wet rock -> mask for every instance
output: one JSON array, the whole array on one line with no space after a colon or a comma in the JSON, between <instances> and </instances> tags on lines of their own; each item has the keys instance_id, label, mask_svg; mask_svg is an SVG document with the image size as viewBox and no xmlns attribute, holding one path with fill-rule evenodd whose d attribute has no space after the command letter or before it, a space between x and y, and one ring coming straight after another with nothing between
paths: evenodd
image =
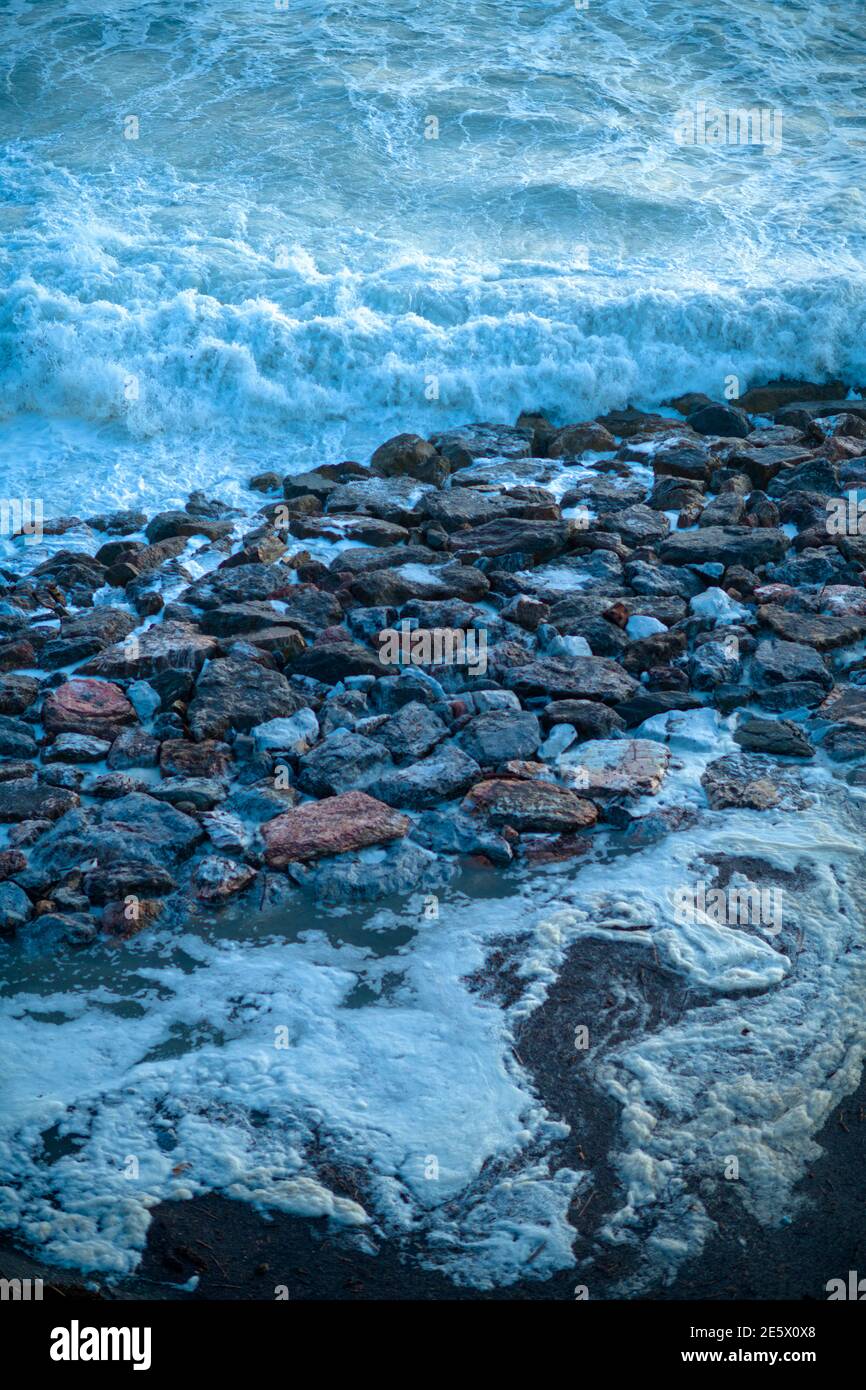
<instances>
[{"instance_id":1,"label":"wet rock","mask_svg":"<svg viewBox=\"0 0 866 1390\"><path fill-rule=\"evenodd\" d=\"M441 886L454 872L453 867L439 860L437 855L413 841L403 840L386 847L372 847L350 855L344 855L318 862L310 867L291 865L288 871L293 880L312 892L317 901L329 904L372 902L422 889L430 890Z\"/></svg>"},{"instance_id":2,"label":"wet rock","mask_svg":"<svg viewBox=\"0 0 866 1390\"><path fill-rule=\"evenodd\" d=\"M529 759L533 757L541 744L542 736L538 719L533 713L499 710L477 715L471 719L459 735L459 745L482 768L496 767L512 759Z\"/></svg>"},{"instance_id":3,"label":"wet rock","mask_svg":"<svg viewBox=\"0 0 866 1390\"><path fill-rule=\"evenodd\" d=\"M776 605L764 604L758 610L758 620L786 642L806 645L822 652L858 642L866 633L866 616L818 616L811 614L788 611Z\"/></svg>"},{"instance_id":4,"label":"wet rock","mask_svg":"<svg viewBox=\"0 0 866 1390\"><path fill-rule=\"evenodd\" d=\"M555 459L564 458L575 459L587 452L599 453L612 452L616 449L616 440L608 428L594 421L565 426L555 431L552 439L548 442L548 456Z\"/></svg>"},{"instance_id":5,"label":"wet rock","mask_svg":"<svg viewBox=\"0 0 866 1390\"><path fill-rule=\"evenodd\" d=\"M212 541L230 535L233 529L233 522L225 520L213 520L183 511L167 511L156 514L146 527L145 533L150 544L161 542L167 539L177 537L187 538L192 536L201 535Z\"/></svg>"},{"instance_id":6,"label":"wet rock","mask_svg":"<svg viewBox=\"0 0 866 1390\"><path fill-rule=\"evenodd\" d=\"M33 916L33 907L26 893L15 882L5 881L0 884L0 934L7 935L13 934Z\"/></svg>"},{"instance_id":7,"label":"wet rock","mask_svg":"<svg viewBox=\"0 0 866 1390\"><path fill-rule=\"evenodd\" d=\"M633 727L656 715L676 711L685 711L702 708L706 702L706 697L690 691L663 689L652 690L647 689L617 706L616 713L624 720L627 727Z\"/></svg>"},{"instance_id":8,"label":"wet rock","mask_svg":"<svg viewBox=\"0 0 866 1390\"><path fill-rule=\"evenodd\" d=\"M792 493L804 491L818 494L824 497L838 497L841 487L838 464L822 458L814 458L804 463L783 468L766 488L768 495L774 498L784 498Z\"/></svg>"},{"instance_id":9,"label":"wet rock","mask_svg":"<svg viewBox=\"0 0 866 1390\"><path fill-rule=\"evenodd\" d=\"M79 804L79 796L73 791L24 780L0 781L0 823L13 823L34 819L55 820L61 817L69 810Z\"/></svg>"},{"instance_id":10,"label":"wet rock","mask_svg":"<svg viewBox=\"0 0 866 1390\"><path fill-rule=\"evenodd\" d=\"M84 788L87 794L104 800L119 798L135 791L144 791L142 784L127 774L119 772L100 775L87 782Z\"/></svg>"},{"instance_id":11,"label":"wet rock","mask_svg":"<svg viewBox=\"0 0 866 1390\"><path fill-rule=\"evenodd\" d=\"M107 758L108 765L113 771L139 767L144 768L157 766L159 755L159 740L138 727L122 731L112 743Z\"/></svg>"},{"instance_id":12,"label":"wet rock","mask_svg":"<svg viewBox=\"0 0 866 1390\"><path fill-rule=\"evenodd\" d=\"M153 573L170 560L178 557L186 548L186 538L174 536L146 546L136 542L126 542L116 543L119 551L112 560L108 559L108 547L103 547L98 555L105 558L108 567L104 572L104 582L112 587L124 588L140 577Z\"/></svg>"},{"instance_id":13,"label":"wet rock","mask_svg":"<svg viewBox=\"0 0 866 1390\"><path fill-rule=\"evenodd\" d=\"M738 645L729 641L720 640L703 643L693 653L689 661L689 676L692 687L697 691L710 691L726 684L738 681L742 670L742 664Z\"/></svg>"},{"instance_id":14,"label":"wet rock","mask_svg":"<svg viewBox=\"0 0 866 1390\"><path fill-rule=\"evenodd\" d=\"M533 429L528 427L511 427L480 422L432 435L430 442L450 463L452 469L459 470L470 466L478 459L492 458L514 460L530 457L533 438Z\"/></svg>"},{"instance_id":15,"label":"wet rock","mask_svg":"<svg viewBox=\"0 0 866 1390\"><path fill-rule=\"evenodd\" d=\"M266 862L272 868L283 868L294 861L305 862L322 857L350 852L372 845L384 843L404 837L410 825L409 819L362 792L353 791L318 802L309 802L274 818L262 827Z\"/></svg>"},{"instance_id":16,"label":"wet rock","mask_svg":"<svg viewBox=\"0 0 866 1390\"><path fill-rule=\"evenodd\" d=\"M653 545L666 537L670 529L670 523L664 514L641 504L610 514L601 515L598 522L600 529L616 533L620 536L627 546L634 548Z\"/></svg>"},{"instance_id":17,"label":"wet rock","mask_svg":"<svg viewBox=\"0 0 866 1390\"><path fill-rule=\"evenodd\" d=\"M457 598L469 603L477 602L485 597L490 587L489 581L481 571L468 564L451 563L432 567L407 563L393 569L380 569L356 576L349 585L352 596L358 603L370 606L400 606L412 599L424 599Z\"/></svg>"},{"instance_id":18,"label":"wet rock","mask_svg":"<svg viewBox=\"0 0 866 1390\"><path fill-rule=\"evenodd\" d=\"M183 739L167 739L161 743L159 753L159 765L164 775L170 775L224 779L230 772L232 761L232 751L226 743L215 740L206 740L196 743Z\"/></svg>"},{"instance_id":19,"label":"wet rock","mask_svg":"<svg viewBox=\"0 0 866 1390\"><path fill-rule=\"evenodd\" d=\"M347 633L336 640L327 640L327 632L292 662L292 672L302 675L309 676L327 685L333 685L352 676L367 675L378 677L386 674L392 669L381 661L378 654L352 640Z\"/></svg>"},{"instance_id":20,"label":"wet rock","mask_svg":"<svg viewBox=\"0 0 866 1390\"><path fill-rule=\"evenodd\" d=\"M391 756L381 743L345 729L337 729L315 748L300 759L298 783L301 789L314 796L330 796L367 787L391 766Z\"/></svg>"},{"instance_id":21,"label":"wet rock","mask_svg":"<svg viewBox=\"0 0 866 1390\"><path fill-rule=\"evenodd\" d=\"M464 793L482 774L477 762L461 749L449 743L421 761L380 776L371 786L373 794L388 804L413 809L427 809Z\"/></svg>"},{"instance_id":22,"label":"wet rock","mask_svg":"<svg viewBox=\"0 0 866 1390\"><path fill-rule=\"evenodd\" d=\"M565 724L573 726L581 738L594 739L605 738L625 728L625 721L610 707L593 701L581 700L561 700L548 703L542 713L542 720L549 725Z\"/></svg>"},{"instance_id":23,"label":"wet rock","mask_svg":"<svg viewBox=\"0 0 866 1390\"><path fill-rule=\"evenodd\" d=\"M86 674L118 679L141 679L169 669L193 672L200 670L206 660L215 656L219 649L217 642L191 625L182 622L166 621L154 625L142 632L102 651L83 668Z\"/></svg>"},{"instance_id":24,"label":"wet rock","mask_svg":"<svg viewBox=\"0 0 866 1390\"><path fill-rule=\"evenodd\" d=\"M131 704L118 687L105 681L85 679L72 679L50 692L46 697L43 709L43 722L47 732L54 735L67 732L84 734L113 741L123 726L136 722L135 712Z\"/></svg>"},{"instance_id":25,"label":"wet rock","mask_svg":"<svg viewBox=\"0 0 866 1390\"><path fill-rule=\"evenodd\" d=\"M596 740L571 748L561 761L559 774L576 789L585 792L590 799L603 801L621 796L657 795L667 771L671 758L670 750L661 743L650 740L621 738L612 740Z\"/></svg>"},{"instance_id":26,"label":"wet rock","mask_svg":"<svg viewBox=\"0 0 866 1390\"><path fill-rule=\"evenodd\" d=\"M820 704L826 696L826 687L813 682L785 682L767 689L751 692L756 702L763 708L771 712L778 713L804 708L812 708Z\"/></svg>"},{"instance_id":27,"label":"wet rock","mask_svg":"<svg viewBox=\"0 0 866 1390\"><path fill-rule=\"evenodd\" d=\"M103 911L101 922L103 933L115 941L128 940L154 923L162 913L164 905L159 899L138 899L133 903L122 901L107 902Z\"/></svg>"},{"instance_id":28,"label":"wet rock","mask_svg":"<svg viewBox=\"0 0 866 1390\"><path fill-rule=\"evenodd\" d=\"M817 715L834 723L849 725L856 728L866 728L866 688L855 686L847 686L833 691L819 708Z\"/></svg>"},{"instance_id":29,"label":"wet rock","mask_svg":"<svg viewBox=\"0 0 866 1390\"><path fill-rule=\"evenodd\" d=\"M760 642L753 659L753 673L757 681L769 685L776 685L793 682L813 682L829 690L833 684L833 679L817 652L810 646L783 640L768 640Z\"/></svg>"},{"instance_id":30,"label":"wet rock","mask_svg":"<svg viewBox=\"0 0 866 1390\"><path fill-rule=\"evenodd\" d=\"M310 747L316 743L319 737L319 722L314 712L310 709L302 709L290 718L275 719L254 728L252 732L257 748L265 750L272 749L300 754L306 753Z\"/></svg>"},{"instance_id":31,"label":"wet rock","mask_svg":"<svg viewBox=\"0 0 866 1390\"><path fill-rule=\"evenodd\" d=\"M435 852L479 856L483 856L495 864L505 866L512 862L513 854L511 846L505 837L487 827L476 818L465 814L451 807L444 811L427 811L420 814L417 824L410 833L412 838Z\"/></svg>"},{"instance_id":32,"label":"wet rock","mask_svg":"<svg viewBox=\"0 0 866 1390\"><path fill-rule=\"evenodd\" d=\"M744 438L752 431L752 424L748 415L744 410L728 405L713 404L702 408L687 417L687 425L698 434L720 436L728 438Z\"/></svg>"},{"instance_id":33,"label":"wet rock","mask_svg":"<svg viewBox=\"0 0 866 1390\"><path fill-rule=\"evenodd\" d=\"M731 526L723 527L711 527L674 533L658 547L661 562L679 565L716 562L726 565L741 564L751 568L782 559L790 544L788 537L782 530L770 528L755 528Z\"/></svg>"},{"instance_id":34,"label":"wet rock","mask_svg":"<svg viewBox=\"0 0 866 1390\"><path fill-rule=\"evenodd\" d=\"M211 661L199 678L188 711L189 726L196 741L222 739L229 730L246 731L277 717L289 717L302 707L302 702L292 689L285 677L278 672L244 662L227 658Z\"/></svg>"},{"instance_id":35,"label":"wet rock","mask_svg":"<svg viewBox=\"0 0 866 1390\"><path fill-rule=\"evenodd\" d=\"M293 785L278 785L269 781L261 781L249 786L234 790L223 803L222 810L245 821L250 821L258 825L268 821L290 809L298 802L299 794Z\"/></svg>"},{"instance_id":36,"label":"wet rock","mask_svg":"<svg viewBox=\"0 0 866 1390\"><path fill-rule=\"evenodd\" d=\"M89 870L84 874L83 885L89 901L96 905L132 898L140 900L151 894L169 894L175 889L175 883L169 871L151 863L129 860Z\"/></svg>"},{"instance_id":37,"label":"wet rock","mask_svg":"<svg viewBox=\"0 0 866 1390\"><path fill-rule=\"evenodd\" d=\"M659 449L653 454L650 461L656 478L671 477L700 485L708 482L711 470L711 457L705 447L675 442Z\"/></svg>"},{"instance_id":38,"label":"wet rock","mask_svg":"<svg viewBox=\"0 0 866 1390\"><path fill-rule=\"evenodd\" d=\"M206 610L230 605L265 600L277 595L290 583L291 575L287 568L278 564L250 564L237 569L210 571L183 590L179 597L181 603Z\"/></svg>"},{"instance_id":39,"label":"wet rock","mask_svg":"<svg viewBox=\"0 0 866 1390\"><path fill-rule=\"evenodd\" d=\"M82 914L48 912L33 918L21 928L19 935L23 946L29 954L51 956L65 948L79 948L92 944L97 934L96 925L88 915Z\"/></svg>"},{"instance_id":40,"label":"wet rock","mask_svg":"<svg viewBox=\"0 0 866 1390\"><path fill-rule=\"evenodd\" d=\"M835 761L844 762L866 759L866 729L845 725L839 725L830 729L821 740L821 750Z\"/></svg>"},{"instance_id":41,"label":"wet rock","mask_svg":"<svg viewBox=\"0 0 866 1390\"><path fill-rule=\"evenodd\" d=\"M0 714L9 716L20 715L32 706L39 695L41 684L36 677L17 674L9 674L0 679Z\"/></svg>"},{"instance_id":42,"label":"wet rock","mask_svg":"<svg viewBox=\"0 0 866 1390\"><path fill-rule=\"evenodd\" d=\"M502 684L516 692L521 700L534 696L543 696L550 700L562 699L593 700L614 704L627 700L638 691L640 685L616 662L607 658L591 657L579 657L568 665L553 660L537 659L518 667L497 669Z\"/></svg>"},{"instance_id":43,"label":"wet rock","mask_svg":"<svg viewBox=\"0 0 866 1390\"><path fill-rule=\"evenodd\" d=\"M450 464L433 445L416 435L403 434L394 437L379 447L372 456L370 466L373 473L383 477L409 477L441 488L450 471Z\"/></svg>"},{"instance_id":44,"label":"wet rock","mask_svg":"<svg viewBox=\"0 0 866 1390\"><path fill-rule=\"evenodd\" d=\"M6 757L25 760L36 757L38 749L32 726L10 716L0 715L0 757Z\"/></svg>"},{"instance_id":45,"label":"wet rock","mask_svg":"<svg viewBox=\"0 0 866 1390\"><path fill-rule=\"evenodd\" d=\"M734 741L747 751L779 756L812 758L815 750L799 725L787 720L766 719L758 716L750 716L741 718L734 736Z\"/></svg>"},{"instance_id":46,"label":"wet rock","mask_svg":"<svg viewBox=\"0 0 866 1390\"><path fill-rule=\"evenodd\" d=\"M569 523L561 521L528 521L514 517L501 517L485 524L454 533L451 539L452 551L467 559L517 554L531 556L539 560L561 553L565 549L569 534Z\"/></svg>"},{"instance_id":47,"label":"wet rock","mask_svg":"<svg viewBox=\"0 0 866 1390\"><path fill-rule=\"evenodd\" d=\"M236 894L248 886L256 876L256 870L249 865L223 856L208 855L196 867L193 877L196 895L200 900L213 903L223 901Z\"/></svg>"},{"instance_id":48,"label":"wet rock","mask_svg":"<svg viewBox=\"0 0 866 1390\"><path fill-rule=\"evenodd\" d=\"M109 741L74 733L65 733L59 735L51 745L43 751L43 762L48 763L56 762L77 764L98 762L105 758L111 746Z\"/></svg>"},{"instance_id":49,"label":"wet rock","mask_svg":"<svg viewBox=\"0 0 866 1390\"><path fill-rule=\"evenodd\" d=\"M223 800L225 793L225 784L209 778L178 777L169 779L149 788L149 794L155 799L181 808L192 807L196 811L208 811Z\"/></svg>"},{"instance_id":50,"label":"wet rock","mask_svg":"<svg viewBox=\"0 0 866 1390\"><path fill-rule=\"evenodd\" d=\"M449 734L448 725L426 704L416 701L409 701L387 720L376 736L385 746L396 761L417 760L425 756Z\"/></svg>"},{"instance_id":51,"label":"wet rock","mask_svg":"<svg viewBox=\"0 0 866 1390\"><path fill-rule=\"evenodd\" d=\"M765 489L782 468L790 468L808 460L810 456L809 450L797 446L770 445L760 448L744 448L735 450L729 457L729 465L746 473L755 487Z\"/></svg>"},{"instance_id":52,"label":"wet rock","mask_svg":"<svg viewBox=\"0 0 866 1390\"><path fill-rule=\"evenodd\" d=\"M704 507L698 518L698 525L703 528L736 525L740 523L746 511L746 504L743 497L733 492L718 495Z\"/></svg>"},{"instance_id":53,"label":"wet rock","mask_svg":"<svg viewBox=\"0 0 866 1390\"><path fill-rule=\"evenodd\" d=\"M399 544L408 540L409 532L405 527L380 518L361 515L330 513L323 517L298 515L290 517L289 530L292 535L303 540L351 541L375 547L387 547Z\"/></svg>"},{"instance_id":54,"label":"wet rock","mask_svg":"<svg viewBox=\"0 0 866 1390\"><path fill-rule=\"evenodd\" d=\"M770 760L753 754L745 753L727 755L709 764L700 779L711 808L715 810L734 808L765 810L780 804L783 790L789 791L791 784L779 775L779 770ZM807 804L795 795L786 797L801 805Z\"/></svg>"},{"instance_id":55,"label":"wet rock","mask_svg":"<svg viewBox=\"0 0 866 1390\"><path fill-rule=\"evenodd\" d=\"M493 779L476 783L466 797L461 808L465 813L483 817L492 826L511 826L516 831L562 832L586 828L597 821L598 812L592 803L579 797L574 791L545 781Z\"/></svg>"}]
</instances>

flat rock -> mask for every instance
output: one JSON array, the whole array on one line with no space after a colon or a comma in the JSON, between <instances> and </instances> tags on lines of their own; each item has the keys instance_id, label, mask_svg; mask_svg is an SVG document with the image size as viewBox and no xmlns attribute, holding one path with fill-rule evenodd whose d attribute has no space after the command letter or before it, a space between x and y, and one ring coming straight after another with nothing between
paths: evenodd
<instances>
[{"instance_id":1,"label":"flat rock","mask_svg":"<svg viewBox=\"0 0 866 1390\"><path fill-rule=\"evenodd\" d=\"M671 758L670 750L661 743L652 740L623 738L611 740L594 740L569 749L560 760L559 768L561 777L593 800L621 796L656 795L666 775Z\"/></svg>"},{"instance_id":2,"label":"flat rock","mask_svg":"<svg viewBox=\"0 0 866 1390\"><path fill-rule=\"evenodd\" d=\"M509 826L519 832L565 832L585 828L594 824L598 816L597 808L590 802L579 797L575 791L545 781L509 779L493 779L476 783L460 806L464 812L484 817L490 825Z\"/></svg>"},{"instance_id":3,"label":"flat rock","mask_svg":"<svg viewBox=\"0 0 866 1390\"><path fill-rule=\"evenodd\" d=\"M807 613L792 612L773 604L764 604L759 607L757 615L760 622L771 629L777 636L788 642L804 644L822 652L858 642L866 633L866 616L819 616Z\"/></svg>"},{"instance_id":4,"label":"flat rock","mask_svg":"<svg viewBox=\"0 0 866 1390\"><path fill-rule=\"evenodd\" d=\"M381 844L403 837L411 825L409 819L363 792L353 791L318 802L306 803L276 817L263 826L261 832L265 845L265 859L270 868L285 868L290 862L302 862L358 850L370 845Z\"/></svg>"},{"instance_id":5,"label":"flat rock","mask_svg":"<svg viewBox=\"0 0 866 1390\"><path fill-rule=\"evenodd\" d=\"M530 759L535 755L542 741L542 734L538 719L534 714L522 711L495 710L475 715L462 730L459 736L459 742L464 751L483 768L496 767L512 759Z\"/></svg>"},{"instance_id":6,"label":"flat rock","mask_svg":"<svg viewBox=\"0 0 866 1390\"><path fill-rule=\"evenodd\" d=\"M16 779L12 781L0 781L0 821L7 824L19 820L56 820L79 803L79 796L63 787L52 786Z\"/></svg>"},{"instance_id":7,"label":"flat rock","mask_svg":"<svg viewBox=\"0 0 866 1390\"><path fill-rule=\"evenodd\" d=\"M533 696L546 696L551 700L573 699L582 700L594 700L616 704L627 700L639 690L639 683L626 673L618 663L608 658L594 657L578 657L568 664L549 659L540 658L514 668L499 668L498 674L502 684L516 692L521 699Z\"/></svg>"},{"instance_id":8,"label":"flat rock","mask_svg":"<svg viewBox=\"0 0 866 1390\"><path fill-rule=\"evenodd\" d=\"M751 568L782 559L790 545L790 540L783 530L772 528L727 526L723 527L710 526L691 531L674 532L658 548L659 559L664 563L683 565L716 562L726 566L737 564Z\"/></svg>"},{"instance_id":9,"label":"flat rock","mask_svg":"<svg viewBox=\"0 0 866 1390\"><path fill-rule=\"evenodd\" d=\"M214 656L219 650L219 643L190 624L176 621L166 621L154 625L142 632L102 651L83 667L86 674L119 679L141 679L168 669L178 669L193 672L200 670L206 660Z\"/></svg>"},{"instance_id":10,"label":"flat rock","mask_svg":"<svg viewBox=\"0 0 866 1390\"><path fill-rule=\"evenodd\" d=\"M814 748L800 726L792 721L763 718L759 716L749 716L741 718L734 736L735 742L746 751L771 755L810 758L814 756Z\"/></svg>"}]
</instances>

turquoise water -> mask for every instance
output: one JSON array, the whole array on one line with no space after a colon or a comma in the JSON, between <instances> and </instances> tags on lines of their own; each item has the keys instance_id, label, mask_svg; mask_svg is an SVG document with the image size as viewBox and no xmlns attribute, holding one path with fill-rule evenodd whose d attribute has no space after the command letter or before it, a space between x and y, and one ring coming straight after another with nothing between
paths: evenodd
<instances>
[{"instance_id":1,"label":"turquoise water","mask_svg":"<svg viewBox=\"0 0 866 1390\"><path fill-rule=\"evenodd\" d=\"M201 484L230 497L259 467L295 468L322 457L364 457L387 434L477 418L512 419L525 406L573 419L631 400L649 405L685 388L720 394L726 375L839 374L856 386L864 381L864 3L604 3L401 3L397 4L195 0L10 2L0 16L3 248L0 257L0 404L4 426L2 469L11 494L44 494L48 515L138 500L158 506ZM679 114L703 102L722 111L751 106L772 115L778 146L678 144Z\"/></svg>"}]
</instances>

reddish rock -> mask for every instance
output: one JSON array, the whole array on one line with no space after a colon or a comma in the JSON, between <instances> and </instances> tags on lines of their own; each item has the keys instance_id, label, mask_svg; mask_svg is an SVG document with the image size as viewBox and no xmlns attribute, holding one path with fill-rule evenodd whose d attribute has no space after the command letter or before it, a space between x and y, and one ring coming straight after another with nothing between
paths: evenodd
<instances>
[{"instance_id":1,"label":"reddish rock","mask_svg":"<svg viewBox=\"0 0 866 1390\"><path fill-rule=\"evenodd\" d=\"M226 857L213 855L202 860L196 868L194 876L196 895L200 900L208 902L218 902L224 900L245 888L256 877L256 870L249 865Z\"/></svg>"},{"instance_id":2,"label":"reddish rock","mask_svg":"<svg viewBox=\"0 0 866 1390\"><path fill-rule=\"evenodd\" d=\"M568 832L586 828L594 824L599 816L596 807L570 790L545 781L492 779L475 785L463 801L462 810L483 815L493 826L512 826L516 831Z\"/></svg>"},{"instance_id":3,"label":"reddish rock","mask_svg":"<svg viewBox=\"0 0 866 1390\"><path fill-rule=\"evenodd\" d=\"M46 697L43 713L43 723L50 735L68 732L81 733L104 739L113 740L123 726L136 722L136 714L131 704L118 687L110 683L93 679L74 679L57 688Z\"/></svg>"},{"instance_id":4,"label":"reddish rock","mask_svg":"<svg viewBox=\"0 0 866 1390\"><path fill-rule=\"evenodd\" d=\"M283 868L290 862L316 859L324 856L335 855L394 840L405 835L410 825L410 819L363 792L353 791L317 802L309 802L276 817L261 827L261 833L266 845L265 858L270 867Z\"/></svg>"},{"instance_id":5,"label":"reddish rock","mask_svg":"<svg viewBox=\"0 0 866 1390\"><path fill-rule=\"evenodd\" d=\"M160 899L139 899L131 895L126 900L109 902L105 907L102 919L103 931L115 941L128 940L153 922L161 914L164 904Z\"/></svg>"}]
</instances>

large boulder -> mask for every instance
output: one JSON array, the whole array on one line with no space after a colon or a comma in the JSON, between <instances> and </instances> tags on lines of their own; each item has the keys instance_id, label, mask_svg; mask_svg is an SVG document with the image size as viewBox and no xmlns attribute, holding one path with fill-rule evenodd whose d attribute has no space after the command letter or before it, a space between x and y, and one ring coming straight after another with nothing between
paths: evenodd
<instances>
[{"instance_id":1,"label":"large boulder","mask_svg":"<svg viewBox=\"0 0 866 1390\"><path fill-rule=\"evenodd\" d=\"M492 826L508 826L519 832L567 832L588 827L595 823L598 813L594 804L578 796L575 791L542 780L493 779L475 783L460 807L465 812L483 817Z\"/></svg>"},{"instance_id":2,"label":"large boulder","mask_svg":"<svg viewBox=\"0 0 866 1390\"><path fill-rule=\"evenodd\" d=\"M219 649L217 641L190 624L174 621L166 621L154 625L144 631L101 651L83 668L86 674L116 679L141 679L164 670L175 669L194 672L200 670L205 661L215 655Z\"/></svg>"},{"instance_id":3,"label":"large boulder","mask_svg":"<svg viewBox=\"0 0 866 1390\"><path fill-rule=\"evenodd\" d=\"M421 761L389 772L377 779L371 789L375 795L388 804L414 809L427 809L464 793L481 775L481 768L468 754L452 744L446 744Z\"/></svg>"},{"instance_id":4,"label":"large boulder","mask_svg":"<svg viewBox=\"0 0 866 1390\"><path fill-rule=\"evenodd\" d=\"M210 662L199 678L188 712L189 725L195 740L222 739L230 729L245 731L274 718L293 715L304 703L279 672L240 659L227 658Z\"/></svg>"},{"instance_id":5,"label":"large boulder","mask_svg":"<svg viewBox=\"0 0 866 1390\"><path fill-rule=\"evenodd\" d=\"M330 796L367 787L391 766L391 756L381 743L344 728L338 728L308 753L300 758L298 784L302 790L319 797Z\"/></svg>"},{"instance_id":6,"label":"large boulder","mask_svg":"<svg viewBox=\"0 0 866 1390\"><path fill-rule=\"evenodd\" d=\"M529 712L519 712L503 709L479 714L470 720L460 734L459 741L463 749L482 767L495 767L512 759L527 760L534 756L543 738L537 717Z\"/></svg>"},{"instance_id":7,"label":"large boulder","mask_svg":"<svg viewBox=\"0 0 866 1390\"><path fill-rule=\"evenodd\" d=\"M318 802L309 802L275 817L263 825L261 832L265 845L265 859L270 868L284 868L290 863L308 861L361 849L367 846L386 843L404 837L410 825L409 819L361 791L353 791Z\"/></svg>"},{"instance_id":8,"label":"large boulder","mask_svg":"<svg viewBox=\"0 0 866 1390\"><path fill-rule=\"evenodd\" d=\"M769 562L782 559L790 545L789 538L782 529L732 526L708 526L692 531L686 530L672 533L659 547L658 554L662 563L675 565L720 563L726 566L741 565L751 569Z\"/></svg>"},{"instance_id":9,"label":"large boulder","mask_svg":"<svg viewBox=\"0 0 866 1390\"><path fill-rule=\"evenodd\" d=\"M370 465L373 473L383 477L408 477L439 487L443 484L450 470L449 463L432 444L414 434L401 434L389 440L378 448L372 456Z\"/></svg>"},{"instance_id":10,"label":"large boulder","mask_svg":"<svg viewBox=\"0 0 866 1390\"><path fill-rule=\"evenodd\" d=\"M53 735L67 732L84 734L110 741L114 739L123 727L137 721L136 713L131 703L117 686L106 681L91 679L73 679L56 688L46 696L43 709L43 721L46 731Z\"/></svg>"}]
</instances>

